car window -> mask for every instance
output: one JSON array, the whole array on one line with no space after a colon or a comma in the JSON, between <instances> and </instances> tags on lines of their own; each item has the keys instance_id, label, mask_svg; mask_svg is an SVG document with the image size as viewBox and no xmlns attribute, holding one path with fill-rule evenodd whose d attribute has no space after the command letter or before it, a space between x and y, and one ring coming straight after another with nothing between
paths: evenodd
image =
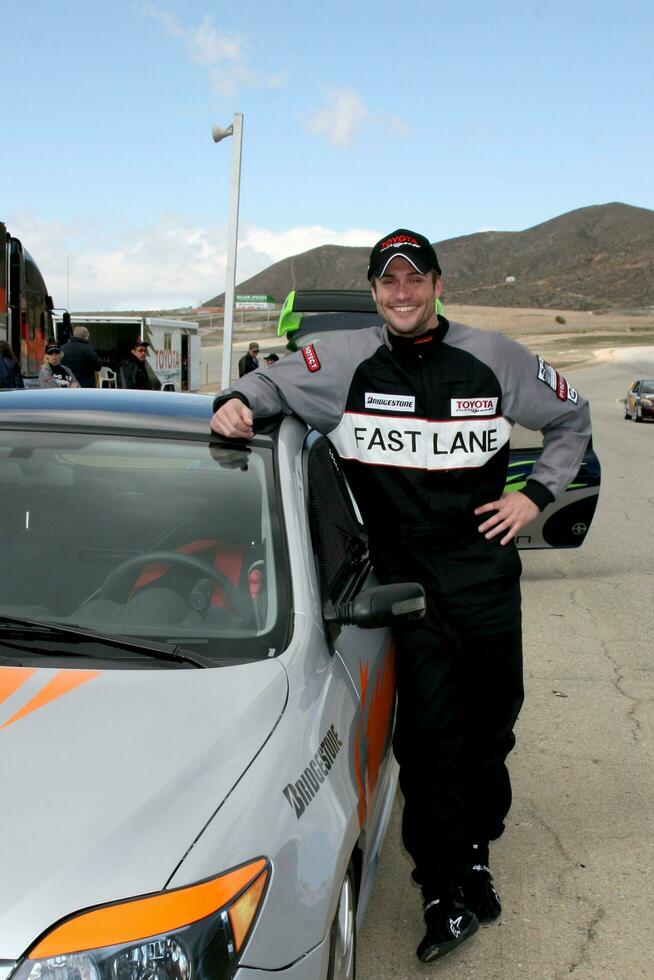
<instances>
[{"instance_id":1,"label":"car window","mask_svg":"<svg viewBox=\"0 0 654 980\"><path fill-rule=\"evenodd\" d=\"M640 393L643 395L654 395L654 381L643 381L640 388Z\"/></svg>"},{"instance_id":2,"label":"car window","mask_svg":"<svg viewBox=\"0 0 654 980\"><path fill-rule=\"evenodd\" d=\"M341 470L338 455L327 439L321 438L312 445L308 460L309 513L312 542L318 565L323 596L335 602L339 601L366 562L368 553L367 534L355 508L348 486Z\"/></svg>"},{"instance_id":3,"label":"car window","mask_svg":"<svg viewBox=\"0 0 654 980\"><path fill-rule=\"evenodd\" d=\"M3 433L0 439L0 614L74 624L106 633L170 642L215 658L261 658L277 651L286 634L288 615L284 567L285 557L272 477L272 449L229 449L201 441L22 431Z\"/></svg>"}]
</instances>

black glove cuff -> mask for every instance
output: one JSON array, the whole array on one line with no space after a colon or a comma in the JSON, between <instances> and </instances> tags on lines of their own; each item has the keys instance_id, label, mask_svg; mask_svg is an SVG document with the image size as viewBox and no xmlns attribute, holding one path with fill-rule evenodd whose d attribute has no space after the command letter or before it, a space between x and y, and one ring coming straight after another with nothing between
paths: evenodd
<instances>
[{"instance_id":1,"label":"black glove cuff","mask_svg":"<svg viewBox=\"0 0 654 980\"><path fill-rule=\"evenodd\" d=\"M554 500L554 495L542 484L537 481L529 479L521 492L531 500L538 507L541 512L546 506Z\"/></svg>"},{"instance_id":2,"label":"black glove cuff","mask_svg":"<svg viewBox=\"0 0 654 980\"><path fill-rule=\"evenodd\" d=\"M215 412L226 402L234 398L239 400L249 408L251 407L247 397L238 391L231 391L227 390L227 391L219 393L214 400L213 405L213 411Z\"/></svg>"}]
</instances>

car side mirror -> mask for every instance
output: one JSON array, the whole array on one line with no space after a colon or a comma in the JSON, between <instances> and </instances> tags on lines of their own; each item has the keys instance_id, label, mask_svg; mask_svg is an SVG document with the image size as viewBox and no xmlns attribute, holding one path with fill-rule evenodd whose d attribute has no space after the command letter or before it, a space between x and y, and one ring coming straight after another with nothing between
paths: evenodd
<instances>
[{"instance_id":1,"label":"car side mirror","mask_svg":"<svg viewBox=\"0 0 654 980\"><path fill-rule=\"evenodd\" d=\"M398 622L421 618L426 611L426 601L424 589L420 584L413 582L400 583L380 586L360 591L351 601L334 605L329 601L324 608L324 618L327 623L335 623L341 625L355 625L361 628L370 629L391 625Z\"/></svg>"}]
</instances>

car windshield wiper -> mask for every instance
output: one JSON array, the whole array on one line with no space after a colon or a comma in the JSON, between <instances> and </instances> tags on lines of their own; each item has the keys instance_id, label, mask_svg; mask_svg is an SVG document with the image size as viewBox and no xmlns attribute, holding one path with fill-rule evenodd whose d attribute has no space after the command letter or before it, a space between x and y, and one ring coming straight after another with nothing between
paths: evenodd
<instances>
[{"instance_id":1,"label":"car windshield wiper","mask_svg":"<svg viewBox=\"0 0 654 980\"><path fill-rule=\"evenodd\" d=\"M92 641L126 650L133 650L144 655L167 661L186 662L201 668L215 666L213 661L198 654L185 653L178 645L173 646L163 643L142 643L136 640L100 633L91 629L36 620L0 615L0 643L3 635L8 634L15 638L24 639L37 636L50 639L54 636L64 636L72 642ZM90 657L94 654L84 654Z\"/></svg>"}]
</instances>

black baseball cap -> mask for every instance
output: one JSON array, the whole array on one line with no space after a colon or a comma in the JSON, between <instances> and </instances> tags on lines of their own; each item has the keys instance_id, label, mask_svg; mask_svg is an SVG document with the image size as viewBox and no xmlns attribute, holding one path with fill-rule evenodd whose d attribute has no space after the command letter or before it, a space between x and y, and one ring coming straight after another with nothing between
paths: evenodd
<instances>
[{"instance_id":1,"label":"black baseball cap","mask_svg":"<svg viewBox=\"0 0 654 980\"><path fill-rule=\"evenodd\" d=\"M374 245L370 255L370 260L367 276L369 280L383 275L390 262L398 256L405 258L419 272L423 274L435 269L440 276L441 270L436 253L432 245L425 236L407 229L397 229L382 238Z\"/></svg>"},{"instance_id":2,"label":"black baseball cap","mask_svg":"<svg viewBox=\"0 0 654 980\"><path fill-rule=\"evenodd\" d=\"M132 349L144 348L146 349L150 347L149 341L145 340L139 340L133 344Z\"/></svg>"},{"instance_id":3,"label":"black baseball cap","mask_svg":"<svg viewBox=\"0 0 654 980\"><path fill-rule=\"evenodd\" d=\"M49 343L45 349L45 354L52 354L61 353L61 347L56 343Z\"/></svg>"}]
</instances>

